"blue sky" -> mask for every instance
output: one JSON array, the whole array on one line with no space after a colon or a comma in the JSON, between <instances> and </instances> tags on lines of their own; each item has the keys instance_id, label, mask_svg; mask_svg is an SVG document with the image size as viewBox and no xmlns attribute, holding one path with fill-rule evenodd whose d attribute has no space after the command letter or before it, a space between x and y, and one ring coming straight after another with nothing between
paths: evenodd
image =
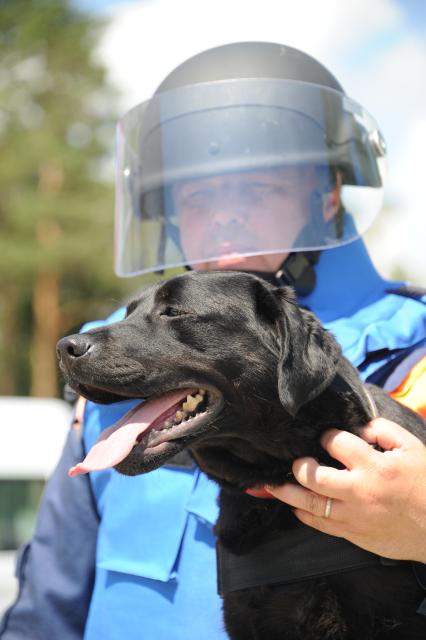
<instances>
[{"instance_id":1,"label":"blue sky","mask_svg":"<svg viewBox=\"0 0 426 640\"><path fill-rule=\"evenodd\" d=\"M133 0L73 0L73 4L77 6L82 9L86 9L95 13L100 13L100 14L109 12L110 9L118 6L119 5L129 4ZM134 0L134 2L143 2L143 0Z\"/></svg>"},{"instance_id":2,"label":"blue sky","mask_svg":"<svg viewBox=\"0 0 426 640\"><path fill-rule=\"evenodd\" d=\"M406 26L411 29L424 32L426 29L426 2L423 0L395 0L395 4L399 6L405 15L406 22ZM79 7L97 13L108 13L111 9L123 4L137 3L141 4L149 0L74 0L74 4ZM170 0L170 2L179 2L179 0Z\"/></svg>"},{"instance_id":3,"label":"blue sky","mask_svg":"<svg viewBox=\"0 0 426 640\"><path fill-rule=\"evenodd\" d=\"M425 34L426 28L426 3L422 0L396 0L396 3L400 6L406 17L407 22L407 26L415 31L418 31Z\"/></svg>"}]
</instances>

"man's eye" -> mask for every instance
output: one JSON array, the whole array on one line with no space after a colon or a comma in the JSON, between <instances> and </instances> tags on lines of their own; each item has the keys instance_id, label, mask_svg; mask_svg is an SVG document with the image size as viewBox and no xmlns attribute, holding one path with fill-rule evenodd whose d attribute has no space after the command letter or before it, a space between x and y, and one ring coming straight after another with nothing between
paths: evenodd
<instances>
[{"instance_id":1,"label":"man's eye","mask_svg":"<svg viewBox=\"0 0 426 640\"><path fill-rule=\"evenodd\" d=\"M259 198L267 198L275 196L279 193L283 192L283 190L280 186L268 183L252 183L246 186L246 195L250 197Z\"/></svg>"},{"instance_id":2,"label":"man's eye","mask_svg":"<svg viewBox=\"0 0 426 640\"><path fill-rule=\"evenodd\" d=\"M191 193L186 196L184 203L190 206L203 206L211 202L214 197L214 191L210 189L201 189Z\"/></svg>"}]
</instances>

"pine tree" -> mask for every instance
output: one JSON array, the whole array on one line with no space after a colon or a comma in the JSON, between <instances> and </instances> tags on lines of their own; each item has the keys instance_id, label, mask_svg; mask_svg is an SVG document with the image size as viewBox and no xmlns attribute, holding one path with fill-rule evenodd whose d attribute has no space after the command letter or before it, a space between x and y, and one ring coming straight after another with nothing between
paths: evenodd
<instances>
[{"instance_id":1,"label":"pine tree","mask_svg":"<svg viewBox=\"0 0 426 640\"><path fill-rule=\"evenodd\" d=\"M101 180L106 158L111 158L113 153L115 108L116 94L106 85L104 69L93 60L93 50L103 25L99 20L78 10L67 0L0 0L0 207L0 393L54 396L57 392L57 369L55 346L58 337L77 328L84 321L104 314L117 305L136 283L117 279L112 269L113 188L112 184Z\"/></svg>"}]
</instances>

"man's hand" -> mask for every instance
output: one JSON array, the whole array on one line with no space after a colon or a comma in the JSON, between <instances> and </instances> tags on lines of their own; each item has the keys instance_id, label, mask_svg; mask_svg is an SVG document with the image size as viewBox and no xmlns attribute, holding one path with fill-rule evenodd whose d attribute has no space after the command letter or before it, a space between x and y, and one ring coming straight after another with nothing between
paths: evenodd
<instances>
[{"instance_id":1,"label":"man's hand","mask_svg":"<svg viewBox=\"0 0 426 640\"><path fill-rule=\"evenodd\" d=\"M300 485L288 483L278 488L267 487L268 491L277 498L295 507L294 513L300 521L326 533L345 538L363 548L385 557L396 559L407 559L426 562L426 448L420 440L397 424L383 418L376 418L360 431L360 437L335 429L327 431L323 436L321 442L326 451L345 466L344 471L320 465L314 458L304 458L296 460L293 465L293 473ZM369 445L377 445L382 448L383 453Z\"/></svg>"}]
</instances>

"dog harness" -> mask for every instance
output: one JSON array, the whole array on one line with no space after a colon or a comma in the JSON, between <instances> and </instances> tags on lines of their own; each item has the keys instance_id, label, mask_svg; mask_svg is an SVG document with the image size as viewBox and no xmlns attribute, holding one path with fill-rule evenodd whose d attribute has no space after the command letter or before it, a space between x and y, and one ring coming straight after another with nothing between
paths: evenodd
<instances>
[{"instance_id":1,"label":"dog harness","mask_svg":"<svg viewBox=\"0 0 426 640\"><path fill-rule=\"evenodd\" d=\"M372 566L398 566L402 561L387 560L358 547L344 539L330 536L303 525L296 525L294 528L281 532L274 538L259 545L249 552L241 555L234 554L217 542L217 556L218 592L223 596L237 590L267 585L285 584L327 576Z\"/></svg>"}]
</instances>

